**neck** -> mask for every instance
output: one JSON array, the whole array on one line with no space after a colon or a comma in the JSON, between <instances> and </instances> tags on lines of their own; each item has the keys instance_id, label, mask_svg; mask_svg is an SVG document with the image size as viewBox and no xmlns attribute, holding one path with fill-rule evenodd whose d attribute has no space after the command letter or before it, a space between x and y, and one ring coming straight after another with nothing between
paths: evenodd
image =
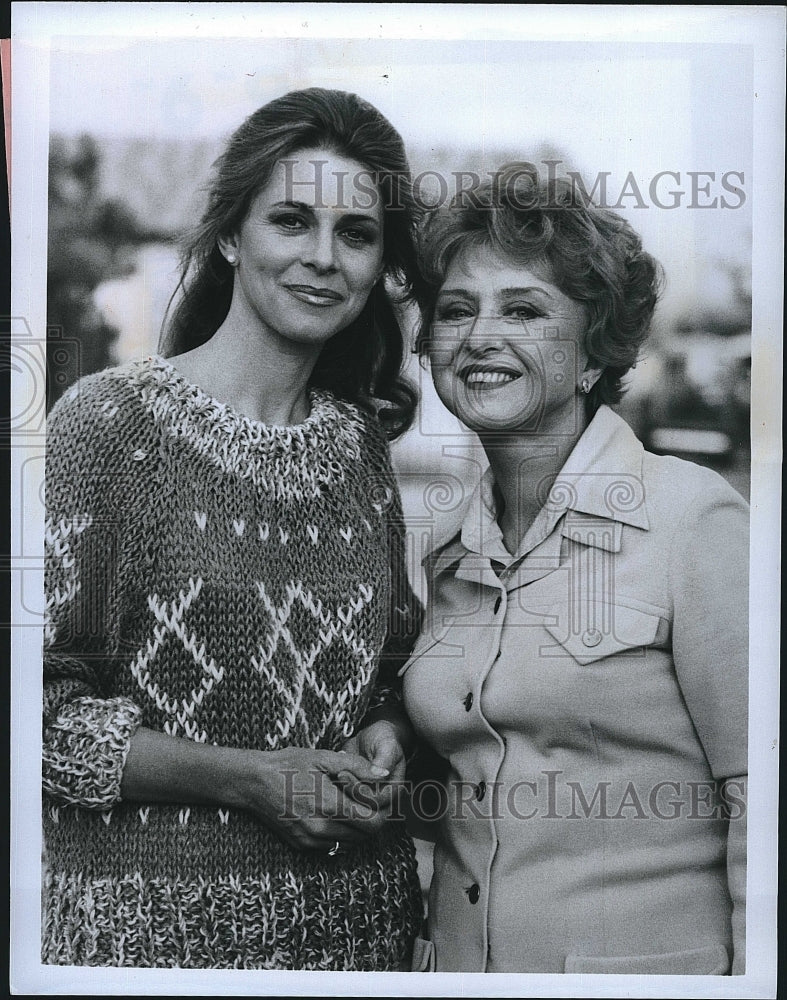
<instances>
[{"instance_id":1,"label":"neck","mask_svg":"<svg viewBox=\"0 0 787 1000\"><path fill-rule=\"evenodd\" d=\"M308 382L320 352L320 345L300 344L285 340L272 333L265 333L233 323L229 315L209 341L195 349L170 360L184 375L207 393L254 420L273 425L290 425L300 423L309 415Z\"/></svg>"},{"instance_id":2,"label":"neck","mask_svg":"<svg viewBox=\"0 0 787 1000\"><path fill-rule=\"evenodd\" d=\"M552 484L586 427L586 422L576 433L569 435L525 434L506 437L480 435L503 505L498 520L506 547L513 555L543 506Z\"/></svg>"}]
</instances>

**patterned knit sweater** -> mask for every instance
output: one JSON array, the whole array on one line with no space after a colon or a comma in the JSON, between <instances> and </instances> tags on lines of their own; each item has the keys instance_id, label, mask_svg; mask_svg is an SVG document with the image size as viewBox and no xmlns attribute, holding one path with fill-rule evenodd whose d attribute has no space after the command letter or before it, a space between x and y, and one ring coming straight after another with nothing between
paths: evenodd
<instances>
[{"instance_id":1,"label":"patterned knit sweater","mask_svg":"<svg viewBox=\"0 0 787 1000\"><path fill-rule=\"evenodd\" d=\"M56 964L371 970L395 969L409 948L423 916L412 844L399 822L336 859L297 851L245 811L202 806L143 804L121 800L120 781L131 737L139 725L191 740L262 750L296 747L339 749L371 708L397 697L396 670L418 631L419 607L407 584L400 503L386 445L375 418L325 392L313 392L309 417L297 427L268 426L245 417L191 385L167 362L156 357L84 378L54 407L48 423L43 777L46 860L43 962Z\"/></svg>"}]
</instances>

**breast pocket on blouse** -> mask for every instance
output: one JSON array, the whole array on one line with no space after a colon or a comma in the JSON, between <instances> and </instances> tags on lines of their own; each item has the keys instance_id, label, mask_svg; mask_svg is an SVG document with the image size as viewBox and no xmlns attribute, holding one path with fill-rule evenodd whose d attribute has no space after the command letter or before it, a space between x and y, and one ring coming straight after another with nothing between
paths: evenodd
<instances>
[{"instance_id":1,"label":"breast pocket on blouse","mask_svg":"<svg viewBox=\"0 0 787 1000\"><path fill-rule=\"evenodd\" d=\"M669 625L659 613L617 603L585 601L578 601L575 608L552 605L544 614L544 627L555 640L557 645L543 649L541 654L558 656L568 652L578 663L585 665L616 654L640 655L643 648L654 644L662 633L665 637Z\"/></svg>"}]
</instances>

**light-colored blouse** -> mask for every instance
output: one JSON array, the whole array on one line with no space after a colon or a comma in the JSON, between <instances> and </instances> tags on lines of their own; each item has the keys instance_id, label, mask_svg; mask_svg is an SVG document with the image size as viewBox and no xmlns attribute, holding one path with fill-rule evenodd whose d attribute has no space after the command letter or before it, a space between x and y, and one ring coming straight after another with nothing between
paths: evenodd
<instances>
[{"instance_id":1,"label":"light-colored blouse","mask_svg":"<svg viewBox=\"0 0 787 1000\"><path fill-rule=\"evenodd\" d=\"M405 705L418 734L450 762L429 902L429 939L421 966L443 971L723 974L743 971L745 931L745 778L747 767L748 574L748 507L719 475L691 463L646 452L624 420L602 406L571 453L514 557L506 550L496 518L490 472L425 561L429 586L426 626L403 673Z\"/></svg>"}]
</instances>

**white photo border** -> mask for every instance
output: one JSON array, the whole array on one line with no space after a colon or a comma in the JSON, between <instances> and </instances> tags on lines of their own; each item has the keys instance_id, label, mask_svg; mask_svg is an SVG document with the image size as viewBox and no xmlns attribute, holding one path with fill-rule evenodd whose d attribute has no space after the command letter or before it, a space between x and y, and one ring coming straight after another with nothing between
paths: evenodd
<instances>
[{"instance_id":1,"label":"white photo border","mask_svg":"<svg viewBox=\"0 0 787 1000\"><path fill-rule=\"evenodd\" d=\"M747 973L741 977L551 976L394 973L330 973L212 971L56 967L40 965L40 620L37 616L43 577L43 510L40 501L44 447L43 430L19 437L11 425L12 525L12 669L11 988L16 994L103 995L233 995L645 997L771 997L776 995L776 935L781 467L784 160L784 6L648 6L429 4L334 4L44 3L13 3L12 318L12 414L27 414L41 402L40 347L46 328L47 168L49 125L49 42L53 36L85 35L99 43L114 36L149 38L319 37L515 41L524 45L539 40L606 42L705 43L752 46L754 57L752 214L753 218L752 292L753 300L750 647L750 743Z\"/></svg>"}]
</instances>

